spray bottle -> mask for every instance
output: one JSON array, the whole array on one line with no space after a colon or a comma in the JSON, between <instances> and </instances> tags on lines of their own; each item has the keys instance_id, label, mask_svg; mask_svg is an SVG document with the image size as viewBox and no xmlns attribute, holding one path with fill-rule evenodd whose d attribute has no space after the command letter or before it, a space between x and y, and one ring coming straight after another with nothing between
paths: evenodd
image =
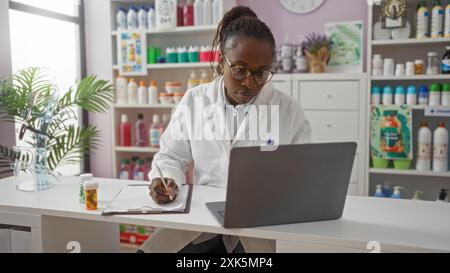
<instances>
[{"instance_id":1,"label":"spray bottle","mask_svg":"<svg viewBox=\"0 0 450 273\"><path fill-rule=\"evenodd\" d=\"M376 191L374 195L374 197L378 197L381 198L386 196L383 193L382 185L378 185L375 187L377 187Z\"/></svg>"},{"instance_id":2,"label":"spray bottle","mask_svg":"<svg viewBox=\"0 0 450 273\"><path fill-rule=\"evenodd\" d=\"M394 192L391 196L391 198L396 199L401 199L401 191L403 188L404 187L396 186L394 188Z\"/></svg>"}]
</instances>

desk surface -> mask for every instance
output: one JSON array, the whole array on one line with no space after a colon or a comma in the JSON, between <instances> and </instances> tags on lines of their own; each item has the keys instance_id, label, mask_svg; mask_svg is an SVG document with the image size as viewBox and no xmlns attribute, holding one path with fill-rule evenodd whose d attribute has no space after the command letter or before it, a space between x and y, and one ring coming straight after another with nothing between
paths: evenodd
<instances>
[{"instance_id":1,"label":"desk surface","mask_svg":"<svg viewBox=\"0 0 450 273\"><path fill-rule=\"evenodd\" d=\"M343 247L364 249L369 241L376 241L380 242L384 251L406 251L417 250L450 251L450 203L386 199L348 196L343 216L340 220L242 229L226 229L222 227L208 210L204 204L213 201L225 201L226 192L224 189L195 185L190 214L160 215L101 216L100 213L119 191L125 185L132 181L96 178L100 185L98 191L99 207L98 211L87 211L78 202L79 183L77 177L68 177L49 190L36 193L21 192L16 190L16 185L30 178L23 176L19 178L9 178L0 180L0 211L16 213L34 214L109 222L150 226L251 237L337 246Z\"/></svg>"}]
</instances>

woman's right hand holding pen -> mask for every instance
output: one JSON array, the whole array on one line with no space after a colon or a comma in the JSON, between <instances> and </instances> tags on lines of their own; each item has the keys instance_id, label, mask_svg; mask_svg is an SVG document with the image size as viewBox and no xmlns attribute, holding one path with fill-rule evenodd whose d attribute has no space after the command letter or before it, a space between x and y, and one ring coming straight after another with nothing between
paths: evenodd
<instances>
[{"instance_id":1,"label":"woman's right hand holding pen","mask_svg":"<svg viewBox=\"0 0 450 273\"><path fill-rule=\"evenodd\" d=\"M165 204L173 202L177 197L179 194L179 189L177 185L173 179L165 178L166 183L167 185L167 189L165 186L161 178L154 178L152 181L151 185L149 187L150 191L150 195L154 201L158 204Z\"/></svg>"}]
</instances>

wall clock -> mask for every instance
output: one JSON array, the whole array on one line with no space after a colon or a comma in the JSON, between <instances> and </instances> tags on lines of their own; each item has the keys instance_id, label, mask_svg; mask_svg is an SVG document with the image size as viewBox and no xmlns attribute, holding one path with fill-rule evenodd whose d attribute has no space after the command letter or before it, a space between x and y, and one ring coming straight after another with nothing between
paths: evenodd
<instances>
[{"instance_id":1,"label":"wall clock","mask_svg":"<svg viewBox=\"0 0 450 273\"><path fill-rule=\"evenodd\" d=\"M279 0L283 7L292 12L299 14L304 14L309 13L315 10L320 7L325 0Z\"/></svg>"}]
</instances>

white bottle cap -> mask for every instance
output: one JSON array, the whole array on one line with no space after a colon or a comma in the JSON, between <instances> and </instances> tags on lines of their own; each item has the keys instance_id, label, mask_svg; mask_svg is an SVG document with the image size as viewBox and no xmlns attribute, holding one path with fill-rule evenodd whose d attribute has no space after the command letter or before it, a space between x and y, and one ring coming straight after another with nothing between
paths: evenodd
<instances>
[{"instance_id":1,"label":"white bottle cap","mask_svg":"<svg viewBox=\"0 0 450 273\"><path fill-rule=\"evenodd\" d=\"M86 181L93 180L94 176L93 178L93 174L89 173L84 173L86 174L82 174L80 175L81 181L84 181L82 182Z\"/></svg>"},{"instance_id":2,"label":"white bottle cap","mask_svg":"<svg viewBox=\"0 0 450 273\"><path fill-rule=\"evenodd\" d=\"M127 123L128 122L128 118L126 114L122 114L121 117L121 123Z\"/></svg>"},{"instance_id":3,"label":"white bottle cap","mask_svg":"<svg viewBox=\"0 0 450 273\"><path fill-rule=\"evenodd\" d=\"M93 181L91 180L92 181L87 181L83 183L84 190L94 190L98 188L98 182Z\"/></svg>"},{"instance_id":4,"label":"white bottle cap","mask_svg":"<svg viewBox=\"0 0 450 273\"><path fill-rule=\"evenodd\" d=\"M154 114L156 115L153 115L153 124L159 124L160 122L160 116L158 114Z\"/></svg>"}]
</instances>

